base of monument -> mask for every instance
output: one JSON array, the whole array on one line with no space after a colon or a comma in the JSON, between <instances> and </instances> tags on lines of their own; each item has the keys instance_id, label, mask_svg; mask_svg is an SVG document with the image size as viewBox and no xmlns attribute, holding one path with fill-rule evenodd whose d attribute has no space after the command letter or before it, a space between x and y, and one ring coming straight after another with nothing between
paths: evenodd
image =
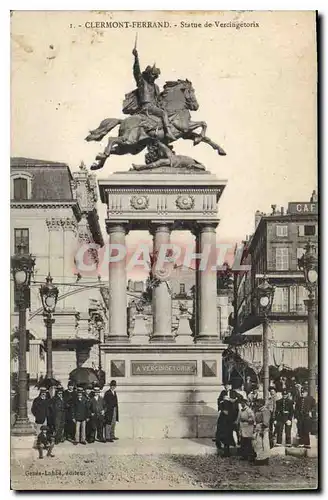
<instances>
[{"instance_id":1,"label":"base of monument","mask_svg":"<svg viewBox=\"0 0 328 500\"><path fill-rule=\"evenodd\" d=\"M106 340L108 343L113 344L129 343L130 341L129 337L126 335L122 336L109 336Z\"/></svg>"},{"instance_id":2,"label":"base of monument","mask_svg":"<svg viewBox=\"0 0 328 500\"><path fill-rule=\"evenodd\" d=\"M155 335L151 337L150 336L149 342L153 343L154 342L162 342L169 343L167 342L174 343L175 343L175 337L172 335Z\"/></svg>"},{"instance_id":3,"label":"base of monument","mask_svg":"<svg viewBox=\"0 0 328 500\"><path fill-rule=\"evenodd\" d=\"M159 345L149 343L145 346L104 344L102 348L107 382L113 378L117 381L117 390L119 402L119 422L117 428L117 436L123 438L202 438L207 437L212 438L215 434L217 418L217 399L222 386L222 353L226 348L224 344L210 345Z\"/></svg>"}]
</instances>

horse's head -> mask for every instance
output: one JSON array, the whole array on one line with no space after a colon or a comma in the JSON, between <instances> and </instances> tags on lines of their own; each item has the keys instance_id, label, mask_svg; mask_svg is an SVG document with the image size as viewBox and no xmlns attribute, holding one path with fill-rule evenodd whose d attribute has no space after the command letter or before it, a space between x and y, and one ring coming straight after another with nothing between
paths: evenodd
<instances>
[{"instance_id":1,"label":"horse's head","mask_svg":"<svg viewBox=\"0 0 328 500\"><path fill-rule=\"evenodd\" d=\"M184 109L188 109L192 111L196 111L199 107L192 84L189 80L180 80L175 81L169 81L164 85L164 89L161 96L164 105L166 109L173 109L177 110Z\"/></svg>"},{"instance_id":2,"label":"horse's head","mask_svg":"<svg viewBox=\"0 0 328 500\"><path fill-rule=\"evenodd\" d=\"M192 111L197 111L199 107L199 105L195 95L195 92L191 82L187 79L183 81L184 85L184 94L185 96L188 109Z\"/></svg>"}]
</instances>

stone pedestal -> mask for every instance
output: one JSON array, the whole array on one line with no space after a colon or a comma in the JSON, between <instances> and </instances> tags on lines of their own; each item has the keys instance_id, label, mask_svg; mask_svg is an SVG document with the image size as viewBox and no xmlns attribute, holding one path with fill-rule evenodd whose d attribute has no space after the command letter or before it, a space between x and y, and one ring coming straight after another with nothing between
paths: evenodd
<instances>
[{"instance_id":1,"label":"stone pedestal","mask_svg":"<svg viewBox=\"0 0 328 500\"><path fill-rule=\"evenodd\" d=\"M144 315L142 314L136 314L134 320L134 326L132 334L130 340L132 345L133 344L139 345L146 344L147 344L149 340L149 334L146 327L146 319Z\"/></svg>"},{"instance_id":2,"label":"stone pedestal","mask_svg":"<svg viewBox=\"0 0 328 500\"><path fill-rule=\"evenodd\" d=\"M180 345L190 345L194 343L190 326L189 319L189 315L187 314L181 314L179 318L179 324L176 336L176 343Z\"/></svg>"},{"instance_id":3,"label":"stone pedestal","mask_svg":"<svg viewBox=\"0 0 328 500\"><path fill-rule=\"evenodd\" d=\"M117 382L117 390L119 401L120 420L117 426L117 436L121 438L212 438L215 434L217 418L217 399L222 386L222 353L227 346L220 344L209 347L193 345L161 345L150 344L146 346L105 344L102 348L104 352L106 377L107 382L114 378Z\"/></svg>"},{"instance_id":4,"label":"stone pedestal","mask_svg":"<svg viewBox=\"0 0 328 500\"><path fill-rule=\"evenodd\" d=\"M170 242L170 233L174 230L189 230L196 234L196 253L205 252L209 245L211 257L205 270L198 269L196 277L196 335L192 336L187 315L181 314L176 338L172 333L172 299L170 289L170 273L164 272L170 266L159 264L152 269L153 286L152 297L153 327L149 337L142 315L136 315L130 339L127 335L127 317L125 261L109 264L109 341L101 346L107 380L116 379L120 408L120 420L117 430L118 436L124 438L179 438L214 437L217 419L217 399L222 383L222 353L227 346L219 343L217 321L216 270L210 268L216 263L213 254L216 244L216 228L218 224L217 205L226 184L207 171L167 168L144 172L120 172L98 181L101 199L108 206L106 223L111 242L124 246L126 230L147 230L153 234L155 262Z\"/></svg>"}]
</instances>

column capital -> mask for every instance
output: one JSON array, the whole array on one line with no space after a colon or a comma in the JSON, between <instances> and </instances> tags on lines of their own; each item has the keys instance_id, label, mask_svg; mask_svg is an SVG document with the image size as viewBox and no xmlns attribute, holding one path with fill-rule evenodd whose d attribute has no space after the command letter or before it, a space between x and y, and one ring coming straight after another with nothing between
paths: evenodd
<instances>
[{"instance_id":1,"label":"column capital","mask_svg":"<svg viewBox=\"0 0 328 500\"><path fill-rule=\"evenodd\" d=\"M173 229L173 223L168 221L151 221L149 227L149 232L153 235L159 232L164 232L170 234Z\"/></svg>"},{"instance_id":2,"label":"column capital","mask_svg":"<svg viewBox=\"0 0 328 500\"><path fill-rule=\"evenodd\" d=\"M130 228L129 226L129 222L128 220L118 221L106 219L105 222L106 226L106 230L108 234L117 233L117 232L121 233L128 234Z\"/></svg>"},{"instance_id":3,"label":"column capital","mask_svg":"<svg viewBox=\"0 0 328 500\"><path fill-rule=\"evenodd\" d=\"M202 233L209 232L215 233L219 223L218 219L217 221L195 221L195 222L191 231L193 235L197 236L198 235Z\"/></svg>"}]
</instances>

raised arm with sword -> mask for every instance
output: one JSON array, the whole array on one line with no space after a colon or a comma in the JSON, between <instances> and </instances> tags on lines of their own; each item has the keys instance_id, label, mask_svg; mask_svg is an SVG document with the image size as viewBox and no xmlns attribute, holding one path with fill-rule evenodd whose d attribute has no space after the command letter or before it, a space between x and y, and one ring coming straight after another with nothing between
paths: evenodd
<instances>
[{"instance_id":1,"label":"raised arm with sword","mask_svg":"<svg viewBox=\"0 0 328 500\"><path fill-rule=\"evenodd\" d=\"M167 113L165 110L160 107L158 101L160 93L159 87L155 84L155 80L160 76L160 69L156 67L155 62L152 67L148 65L145 70L141 72L139 58L137 48L137 36L136 34L135 45L132 53L134 56L133 74L135 79L138 91L138 96L141 112L161 118L166 137L172 140L176 140L176 138L170 129L170 125Z\"/></svg>"}]
</instances>

